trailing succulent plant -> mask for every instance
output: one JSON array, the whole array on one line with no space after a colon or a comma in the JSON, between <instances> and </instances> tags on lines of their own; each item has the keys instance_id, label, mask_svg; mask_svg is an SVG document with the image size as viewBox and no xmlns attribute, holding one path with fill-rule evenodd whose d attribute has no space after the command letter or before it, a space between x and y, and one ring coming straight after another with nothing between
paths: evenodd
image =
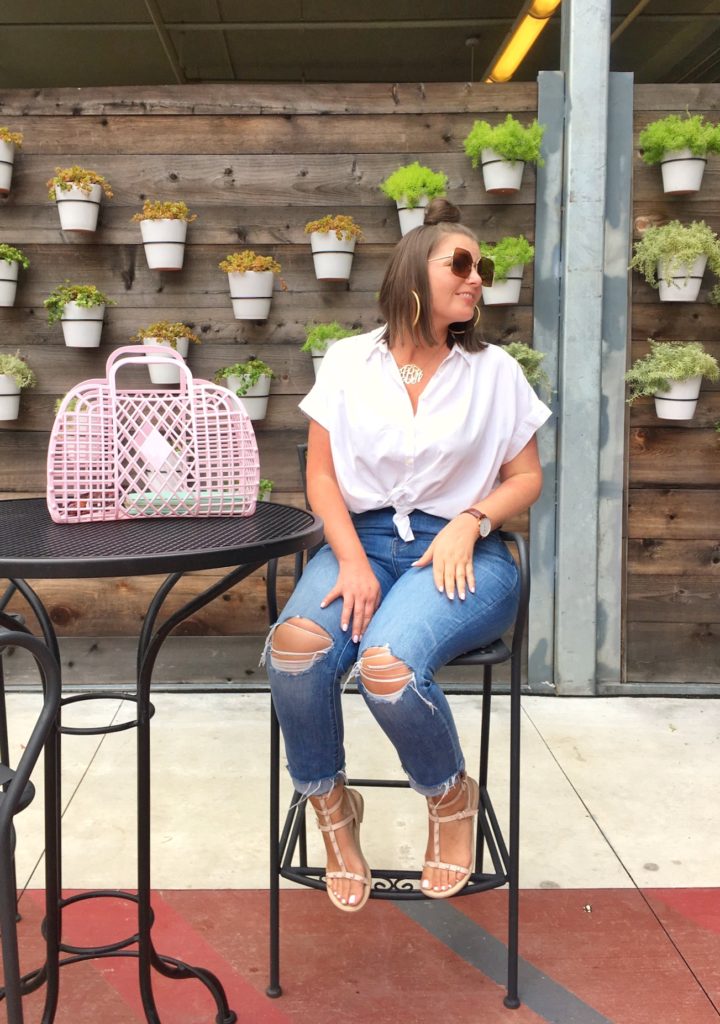
<instances>
[{"instance_id":1,"label":"trailing succulent plant","mask_svg":"<svg viewBox=\"0 0 720 1024\"><path fill-rule=\"evenodd\" d=\"M694 156L705 156L710 153L720 153L720 125L709 124L701 114L692 115L688 113L685 117L675 114L671 114L649 124L641 131L638 141L643 161L648 164L656 164L661 162L666 153L688 148Z\"/></svg>"},{"instance_id":2,"label":"trailing succulent plant","mask_svg":"<svg viewBox=\"0 0 720 1024\"><path fill-rule=\"evenodd\" d=\"M186 203L182 201L145 200L142 211L133 215L131 220L137 222L145 220L155 220L168 219L185 221L189 223L197 219L197 214L191 213Z\"/></svg>"},{"instance_id":3,"label":"trailing succulent plant","mask_svg":"<svg viewBox=\"0 0 720 1024\"><path fill-rule=\"evenodd\" d=\"M544 162L541 156L541 144L545 128L535 119L526 127L509 113L503 122L497 125L492 125L484 120L475 121L463 143L466 155L471 159L472 166L476 168L480 164L482 149L491 149L507 161L520 161L534 163L542 166Z\"/></svg>"},{"instance_id":4,"label":"trailing succulent plant","mask_svg":"<svg viewBox=\"0 0 720 1024\"><path fill-rule=\"evenodd\" d=\"M325 352L330 342L357 335L362 332L362 328L345 328L337 321L323 323L307 323L306 328L306 339L301 347L301 351L320 355Z\"/></svg>"},{"instance_id":5,"label":"trailing succulent plant","mask_svg":"<svg viewBox=\"0 0 720 1024\"><path fill-rule=\"evenodd\" d=\"M362 239L362 230L350 215L325 215L324 217L307 223L303 231L309 234L314 232L327 233L335 233L338 240Z\"/></svg>"},{"instance_id":6,"label":"trailing succulent plant","mask_svg":"<svg viewBox=\"0 0 720 1024\"><path fill-rule=\"evenodd\" d=\"M698 342L662 342L649 338L650 352L637 360L624 376L629 388L628 404L641 397L650 396L667 391L673 382L686 380L699 375L711 381L720 379L720 370L716 359L706 352L702 344Z\"/></svg>"},{"instance_id":7,"label":"trailing succulent plant","mask_svg":"<svg viewBox=\"0 0 720 1024\"><path fill-rule=\"evenodd\" d=\"M695 260L705 254L710 269L716 276L720 276L720 240L714 231L703 221L694 221L686 225L677 220L673 220L664 225L648 227L641 238L633 245L634 254L629 266L640 272L651 287L658 288L658 262L662 262L663 280L669 285L679 269L686 268L688 276ZM716 285L711 294L712 302L720 301L720 288Z\"/></svg>"},{"instance_id":8,"label":"trailing succulent plant","mask_svg":"<svg viewBox=\"0 0 720 1024\"><path fill-rule=\"evenodd\" d=\"M221 383L229 377L234 376L243 378L241 385L235 393L241 397L257 384L262 377L266 376L272 379L275 375L271 368L263 361L254 357L247 360L221 368L216 373L214 379L216 383Z\"/></svg>"},{"instance_id":9,"label":"trailing succulent plant","mask_svg":"<svg viewBox=\"0 0 720 1024\"><path fill-rule=\"evenodd\" d=\"M202 340L187 325L181 322L173 322L162 320L140 329L131 339L141 341L147 338L152 338L166 343L175 350L179 339L184 338L193 343L200 344Z\"/></svg>"},{"instance_id":10,"label":"trailing succulent plant","mask_svg":"<svg viewBox=\"0 0 720 1024\"><path fill-rule=\"evenodd\" d=\"M101 305L109 306L116 305L116 301L104 294L95 285L76 285L67 281L62 285L57 286L43 302L48 314L48 322L51 324L61 320L65 306L70 302L74 302L82 308L90 308Z\"/></svg>"},{"instance_id":11,"label":"trailing succulent plant","mask_svg":"<svg viewBox=\"0 0 720 1024\"><path fill-rule=\"evenodd\" d=\"M19 148L22 147L23 139L23 133L12 131L5 126L0 126L0 141L12 144Z\"/></svg>"},{"instance_id":12,"label":"trailing succulent plant","mask_svg":"<svg viewBox=\"0 0 720 1024\"><path fill-rule=\"evenodd\" d=\"M24 358L18 352L14 355L10 354L0 354L0 375L8 376L14 380L16 385L21 389L30 388L36 386L37 382L37 378L34 372L29 366Z\"/></svg>"},{"instance_id":13,"label":"trailing succulent plant","mask_svg":"<svg viewBox=\"0 0 720 1024\"><path fill-rule=\"evenodd\" d=\"M77 187L88 195L95 184L100 186L107 198L112 198L113 194L109 182L101 175L91 170L88 170L77 165L67 168L56 167L56 174L47 181L49 199L56 199L55 187L59 187L63 191L68 191L73 187Z\"/></svg>"},{"instance_id":14,"label":"trailing succulent plant","mask_svg":"<svg viewBox=\"0 0 720 1024\"><path fill-rule=\"evenodd\" d=\"M281 264L271 256L258 254L251 250L243 250L229 254L218 265L219 269L227 273L266 272L271 272L277 275L281 273ZM287 291L287 285L283 278L278 276L278 281L282 290Z\"/></svg>"},{"instance_id":15,"label":"trailing succulent plant","mask_svg":"<svg viewBox=\"0 0 720 1024\"><path fill-rule=\"evenodd\" d=\"M24 269L28 269L30 265L30 261L20 249L5 243L0 243L0 261L4 261L9 263L14 262L18 262Z\"/></svg>"}]
</instances>

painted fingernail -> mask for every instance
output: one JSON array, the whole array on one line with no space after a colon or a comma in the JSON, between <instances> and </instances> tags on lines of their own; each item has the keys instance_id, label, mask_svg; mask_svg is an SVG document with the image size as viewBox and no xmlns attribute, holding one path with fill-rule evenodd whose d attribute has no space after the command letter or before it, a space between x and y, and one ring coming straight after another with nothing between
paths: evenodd
<instances>
[{"instance_id":1,"label":"painted fingernail","mask_svg":"<svg viewBox=\"0 0 720 1024\"><path fill-rule=\"evenodd\" d=\"M442 594L444 592L444 588L442 586L438 586L438 592Z\"/></svg>"},{"instance_id":2,"label":"painted fingernail","mask_svg":"<svg viewBox=\"0 0 720 1024\"><path fill-rule=\"evenodd\" d=\"M326 603L327 602L323 601L320 604L321 609L326 607Z\"/></svg>"},{"instance_id":3,"label":"painted fingernail","mask_svg":"<svg viewBox=\"0 0 720 1024\"><path fill-rule=\"evenodd\" d=\"M342 623L341 626L341 628L343 631L347 631L348 627L348 623Z\"/></svg>"},{"instance_id":4,"label":"painted fingernail","mask_svg":"<svg viewBox=\"0 0 720 1024\"><path fill-rule=\"evenodd\" d=\"M358 634L354 634L352 638L354 643L358 643L360 639L359 635Z\"/></svg>"},{"instance_id":5,"label":"painted fingernail","mask_svg":"<svg viewBox=\"0 0 720 1024\"><path fill-rule=\"evenodd\" d=\"M474 595L475 591L475 587L474 586L470 586L470 590Z\"/></svg>"}]
</instances>

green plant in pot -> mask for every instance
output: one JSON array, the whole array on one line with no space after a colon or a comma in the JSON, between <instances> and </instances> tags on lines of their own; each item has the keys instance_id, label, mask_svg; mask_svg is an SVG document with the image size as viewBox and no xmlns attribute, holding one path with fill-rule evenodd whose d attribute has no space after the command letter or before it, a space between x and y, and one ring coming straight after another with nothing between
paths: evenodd
<instances>
[{"instance_id":1,"label":"green plant in pot","mask_svg":"<svg viewBox=\"0 0 720 1024\"><path fill-rule=\"evenodd\" d=\"M272 480L265 478L261 478L259 481L257 501L268 501L274 487L274 484Z\"/></svg>"},{"instance_id":2,"label":"green plant in pot","mask_svg":"<svg viewBox=\"0 0 720 1024\"><path fill-rule=\"evenodd\" d=\"M345 328L337 321L320 323L307 323L306 328L306 338L301 348L301 352L309 352L312 356L315 375L317 376L320 364L329 345L335 341L345 338L358 335L363 328Z\"/></svg>"},{"instance_id":3,"label":"green plant in pot","mask_svg":"<svg viewBox=\"0 0 720 1024\"><path fill-rule=\"evenodd\" d=\"M411 164L400 166L380 184L380 190L397 204L401 230L403 236L416 227L421 226L424 222L424 210L430 200L437 197L443 197L447 194L448 182L447 176L415 161Z\"/></svg>"},{"instance_id":4,"label":"green plant in pot","mask_svg":"<svg viewBox=\"0 0 720 1024\"><path fill-rule=\"evenodd\" d=\"M240 398L251 420L263 419L266 414L271 380L275 377L273 370L261 359L251 356L248 360L220 368L216 373L214 379L216 383L222 383Z\"/></svg>"},{"instance_id":5,"label":"green plant in pot","mask_svg":"<svg viewBox=\"0 0 720 1024\"><path fill-rule=\"evenodd\" d=\"M57 203L62 230L92 232L96 230L101 199L103 194L109 199L114 195L107 179L102 175L77 165L66 168L56 167L56 174L47 181L49 199L54 199Z\"/></svg>"},{"instance_id":6,"label":"green plant in pot","mask_svg":"<svg viewBox=\"0 0 720 1024\"><path fill-rule=\"evenodd\" d=\"M142 211L133 215L132 220L139 223L147 261L149 269L169 271L177 271L182 269L188 224L197 219L197 214L191 213L186 203L182 201L145 200Z\"/></svg>"},{"instance_id":7,"label":"green plant in pot","mask_svg":"<svg viewBox=\"0 0 720 1024\"><path fill-rule=\"evenodd\" d=\"M10 190L16 149L21 148L23 141L23 133L12 130L5 126L0 126L0 195L7 195Z\"/></svg>"},{"instance_id":8,"label":"green plant in pot","mask_svg":"<svg viewBox=\"0 0 720 1024\"><path fill-rule=\"evenodd\" d=\"M252 250L246 249L229 254L218 264L219 268L227 274L235 320L266 320L269 314L276 275L282 291L287 290L287 285L283 278L279 276L282 268L279 262L269 255L258 254Z\"/></svg>"},{"instance_id":9,"label":"green plant in pot","mask_svg":"<svg viewBox=\"0 0 720 1024\"><path fill-rule=\"evenodd\" d=\"M654 396L656 412L659 418L679 420L693 418L702 380L717 381L720 377L720 370L716 359L706 351L700 342L664 342L649 338L648 342L650 347L649 353L635 361L624 377L629 387L629 404L644 396Z\"/></svg>"},{"instance_id":10,"label":"green plant in pot","mask_svg":"<svg viewBox=\"0 0 720 1024\"><path fill-rule=\"evenodd\" d=\"M543 394L547 401L552 395L552 387L550 379L542 364L545 358L545 354L534 349L525 343L516 341L503 346L506 352L518 362L528 383L539 392Z\"/></svg>"},{"instance_id":11,"label":"green plant in pot","mask_svg":"<svg viewBox=\"0 0 720 1024\"><path fill-rule=\"evenodd\" d=\"M30 261L20 249L8 244L0 243L0 307L9 307L14 305L20 268L29 269Z\"/></svg>"},{"instance_id":12,"label":"green plant in pot","mask_svg":"<svg viewBox=\"0 0 720 1024\"><path fill-rule=\"evenodd\" d=\"M116 305L116 301L107 296L94 285L77 285L67 281L53 290L43 303L47 311L49 324L61 322L65 344L69 347L94 348L99 346L106 306Z\"/></svg>"},{"instance_id":13,"label":"green plant in pot","mask_svg":"<svg viewBox=\"0 0 720 1024\"><path fill-rule=\"evenodd\" d=\"M534 247L523 235L502 237L496 244L480 243L481 254L490 258L494 263L494 277L492 285L483 287L482 297L485 304L515 304L519 301L524 267L533 261L535 252Z\"/></svg>"},{"instance_id":14,"label":"green plant in pot","mask_svg":"<svg viewBox=\"0 0 720 1024\"><path fill-rule=\"evenodd\" d=\"M356 242L362 238L362 230L350 215L326 215L321 218L309 222L304 226L305 233L309 234L316 278L323 281L344 281L349 279Z\"/></svg>"},{"instance_id":15,"label":"green plant in pot","mask_svg":"<svg viewBox=\"0 0 720 1024\"><path fill-rule=\"evenodd\" d=\"M720 276L720 240L713 230L703 221L694 221L686 225L677 220L672 220L666 224L648 227L640 240L635 243L630 267L638 270L650 286L659 290L661 301L695 301L698 296L704 270L707 265L716 276Z\"/></svg>"},{"instance_id":16,"label":"green plant in pot","mask_svg":"<svg viewBox=\"0 0 720 1024\"><path fill-rule=\"evenodd\" d=\"M671 114L650 123L641 131L638 141L643 161L650 165L660 164L665 194L689 194L699 191L708 155L720 153L720 126L708 123L701 114L692 115L688 112L686 116Z\"/></svg>"},{"instance_id":17,"label":"green plant in pot","mask_svg":"<svg viewBox=\"0 0 720 1024\"><path fill-rule=\"evenodd\" d=\"M137 340L145 346L158 346L175 350L183 360L187 359L190 343L200 344L200 339L186 323L161 320L138 330L131 340ZM179 383L181 370L180 364L176 361L166 362L148 362L148 370L152 382L156 384L172 384Z\"/></svg>"},{"instance_id":18,"label":"green plant in pot","mask_svg":"<svg viewBox=\"0 0 720 1024\"><path fill-rule=\"evenodd\" d=\"M24 358L19 353L13 354L0 354L0 421L15 420L19 416L20 395L21 391L36 386L37 382L37 377Z\"/></svg>"},{"instance_id":19,"label":"green plant in pot","mask_svg":"<svg viewBox=\"0 0 720 1024\"><path fill-rule=\"evenodd\" d=\"M535 119L528 125L524 125L509 113L503 122L494 126L484 120L476 120L463 142L464 149L474 168L481 164L486 191L497 194L509 194L519 191L525 163L533 163L542 166L541 145L545 127Z\"/></svg>"}]
</instances>

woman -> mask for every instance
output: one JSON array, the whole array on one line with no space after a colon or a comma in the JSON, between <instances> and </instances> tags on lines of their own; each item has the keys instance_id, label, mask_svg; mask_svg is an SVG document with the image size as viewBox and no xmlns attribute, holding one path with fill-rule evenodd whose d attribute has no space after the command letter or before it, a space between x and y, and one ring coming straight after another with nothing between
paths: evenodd
<instances>
[{"instance_id":1,"label":"woman","mask_svg":"<svg viewBox=\"0 0 720 1024\"><path fill-rule=\"evenodd\" d=\"M349 668L375 719L395 746L411 787L427 798L430 832L420 887L430 898L450 897L467 883L473 864L474 819L478 806L478 784L468 776L450 709L433 673L454 657L497 638L514 621L519 585L515 563L494 530L538 499L542 478L534 434L550 413L527 384L517 363L498 347L485 345L476 335L483 268L476 236L459 223L458 209L439 199L429 205L424 225L405 236L393 252L380 292L380 308L387 322L382 329L335 343L326 355L315 385L299 406L309 418L307 477L310 506L324 520L326 543L311 561L269 637L268 671L293 783L315 808L327 851L327 889L330 900L343 911L358 911L370 897L371 877L358 840L364 805L360 794L346 787L340 683Z\"/></svg>"}]
</instances>

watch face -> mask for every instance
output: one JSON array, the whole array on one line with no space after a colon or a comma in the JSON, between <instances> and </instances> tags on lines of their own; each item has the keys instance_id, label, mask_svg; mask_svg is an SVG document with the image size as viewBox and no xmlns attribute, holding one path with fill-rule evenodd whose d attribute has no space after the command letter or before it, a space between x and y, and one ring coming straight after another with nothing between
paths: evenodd
<instances>
[{"instance_id":1,"label":"watch face","mask_svg":"<svg viewBox=\"0 0 720 1024\"><path fill-rule=\"evenodd\" d=\"M492 525L490 519L485 515L479 522L479 531L481 538L485 538L490 534Z\"/></svg>"}]
</instances>

